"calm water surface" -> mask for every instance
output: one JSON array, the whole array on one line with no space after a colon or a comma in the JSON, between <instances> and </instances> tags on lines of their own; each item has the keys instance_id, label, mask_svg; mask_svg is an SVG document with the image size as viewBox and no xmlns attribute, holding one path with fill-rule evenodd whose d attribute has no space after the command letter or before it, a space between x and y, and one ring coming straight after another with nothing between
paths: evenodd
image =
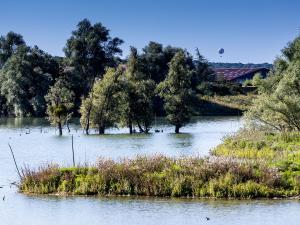
<instances>
[{"instance_id":1,"label":"calm water surface","mask_svg":"<svg viewBox=\"0 0 300 225\"><path fill-rule=\"evenodd\" d=\"M65 135L61 137L55 136L55 129L51 128L46 121L38 119L0 119L0 186L4 187L0 189L0 225L49 225L110 224L114 225L127 224L133 225L170 224L252 224L300 224L300 202L296 200L261 200L257 201L209 200L143 198L120 198L52 197L28 196L17 193L15 187L10 187L9 183L18 180L7 144L9 141L14 149L17 161L21 165L29 165L33 168L45 163L54 162L66 166L71 165L72 160L71 149L71 135L73 133L77 163L94 163L99 156L116 159L117 160L124 157L133 157L138 154L145 155L162 154L174 157L196 155L207 155L210 149L219 144L224 136L237 131L242 125L242 121L235 117L200 117L193 119L192 123L182 129L183 134L176 135L172 133L174 128L165 124L163 120L157 120L156 128L165 131L161 133L155 133L148 135L126 135L127 129L113 129L103 136L93 135L85 136L76 123L71 126L71 134L65 131ZM5 195L5 201L1 200ZM205 220L207 216L211 220Z\"/></svg>"}]
</instances>

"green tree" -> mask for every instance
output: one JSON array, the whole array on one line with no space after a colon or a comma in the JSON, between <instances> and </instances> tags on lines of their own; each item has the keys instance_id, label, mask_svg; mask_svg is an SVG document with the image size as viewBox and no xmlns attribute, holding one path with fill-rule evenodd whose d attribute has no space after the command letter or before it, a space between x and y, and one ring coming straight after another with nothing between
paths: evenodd
<instances>
[{"instance_id":1,"label":"green tree","mask_svg":"<svg viewBox=\"0 0 300 225\"><path fill-rule=\"evenodd\" d=\"M19 34L12 32L8 32L6 36L1 36L0 39L0 69L4 66L5 62L16 52L18 47L24 45L25 45L25 41L24 41L22 36Z\"/></svg>"},{"instance_id":2,"label":"green tree","mask_svg":"<svg viewBox=\"0 0 300 225\"><path fill-rule=\"evenodd\" d=\"M150 41L148 45L143 48L143 52L140 56L140 59L143 72L149 76L154 82L158 84L159 82L163 81L167 73L168 69L168 63L166 60L165 54L164 53L162 44Z\"/></svg>"},{"instance_id":3,"label":"green tree","mask_svg":"<svg viewBox=\"0 0 300 225\"><path fill-rule=\"evenodd\" d=\"M192 115L193 107L192 103L195 96L194 92L191 87L192 71L190 67L187 63L187 56L184 51L180 51L175 54L169 65L170 69L168 74L165 80L158 85L157 90L160 96L164 99L165 103L165 108L167 115L167 119L171 124L175 126L175 133L179 133L179 129L187 123L189 122Z\"/></svg>"},{"instance_id":4,"label":"green tree","mask_svg":"<svg viewBox=\"0 0 300 225\"><path fill-rule=\"evenodd\" d=\"M263 78L260 73L256 73L253 78L252 77L251 84L254 86L260 86L261 83Z\"/></svg>"},{"instance_id":5,"label":"green tree","mask_svg":"<svg viewBox=\"0 0 300 225\"><path fill-rule=\"evenodd\" d=\"M208 62L200 53L199 49L197 47L196 50L196 58L194 61L194 71L192 77L191 84L193 89L196 90L198 86L199 85L203 82L211 82L215 80L214 74L210 67Z\"/></svg>"},{"instance_id":6,"label":"green tree","mask_svg":"<svg viewBox=\"0 0 300 225\"><path fill-rule=\"evenodd\" d=\"M62 129L64 124L68 122L72 115L72 109L74 105L73 102L74 97L74 93L68 89L64 83L60 78L49 90L48 94L45 97L47 104L47 113L48 117L47 118L52 125L57 126L57 127L59 131L59 135L62 135Z\"/></svg>"},{"instance_id":7,"label":"green tree","mask_svg":"<svg viewBox=\"0 0 300 225\"><path fill-rule=\"evenodd\" d=\"M7 60L0 72L0 82L1 94L6 100L7 109L10 115L19 116L43 116L46 109L46 105L44 97L57 74L58 74L58 64L54 61L52 57L36 47L32 48L23 45L18 47L14 54Z\"/></svg>"},{"instance_id":8,"label":"green tree","mask_svg":"<svg viewBox=\"0 0 300 225\"><path fill-rule=\"evenodd\" d=\"M72 36L67 41L66 47L64 49L67 67L71 68L71 74L78 85L74 85L73 91L74 91L76 99L76 105L79 105L80 99L83 97L87 97L92 88L96 78L101 78L106 67L115 67L118 61L117 55L122 53L122 50L118 47L124 42L118 38L112 38L109 34L109 30L100 23L92 25L89 20L85 19L78 23L76 30L72 32ZM89 129L89 122L86 122L87 126L85 129L87 134ZM89 108L87 114L87 120L89 120L89 115L92 108Z\"/></svg>"},{"instance_id":9,"label":"green tree","mask_svg":"<svg viewBox=\"0 0 300 225\"><path fill-rule=\"evenodd\" d=\"M165 50L162 44L155 42L151 41L143 48L142 53L140 56L141 70L146 74L157 84L164 80L168 72L168 64L172 57L174 56L175 52L173 48L169 46L170 50L171 51L165 52ZM163 109L163 103L162 99L158 96L153 97L153 110L156 115L162 115L164 114Z\"/></svg>"},{"instance_id":10,"label":"green tree","mask_svg":"<svg viewBox=\"0 0 300 225\"><path fill-rule=\"evenodd\" d=\"M283 49L283 55L274 61L274 69L265 80L260 80L258 85L259 97L253 102L253 106L246 114L247 120L251 127L267 129L272 129L280 131L300 131L300 56L300 36L293 41L294 42L289 43L287 47Z\"/></svg>"},{"instance_id":11,"label":"green tree","mask_svg":"<svg viewBox=\"0 0 300 225\"><path fill-rule=\"evenodd\" d=\"M83 100L83 103L80 109L81 115L81 123L83 127L86 127L86 114L91 107L90 118L91 127L97 128L100 134L104 134L105 129L116 126L116 124L119 118L119 107L120 97L122 85L122 79L123 69L119 67L118 69L108 68L102 79L98 80L94 85L92 92L89 97ZM90 96L93 95L93 97Z\"/></svg>"},{"instance_id":12,"label":"green tree","mask_svg":"<svg viewBox=\"0 0 300 225\"><path fill-rule=\"evenodd\" d=\"M282 78L274 88L271 93L264 89L260 93L259 97L254 101L253 105L250 109L246 114L248 121L252 127L257 127L261 128L274 129L280 131L300 131L300 66L299 62L295 63L292 63L289 67L284 73ZM270 82L274 82L271 79ZM268 80L263 82L269 82Z\"/></svg>"},{"instance_id":13,"label":"green tree","mask_svg":"<svg viewBox=\"0 0 300 225\"><path fill-rule=\"evenodd\" d=\"M123 90L121 111L123 124L129 127L129 132L132 133L133 131L133 125L136 124L139 128L140 132L148 133L153 119L153 104L152 106L154 96L155 84L153 80L148 75L143 72L141 64L141 60L135 48L131 46L131 53L128 60L126 67L126 73L124 81L124 88Z\"/></svg>"},{"instance_id":14,"label":"green tree","mask_svg":"<svg viewBox=\"0 0 300 225\"><path fill-rule=\"evenodd\" d=\"M151 41L143 48L142 53L139 57L140 61L141 71L145 74L157 84L158 84L165 79L168 73L169 69L169 63L176 53L182 49L175 47L169 46L163 47L163 45L159 43ZM163 102L160 96L155 96L153 99L153 110L156 115L164 115ZM193 60L190 54L187 54L188 57L186 58L187 62L191 68L195 67Z\"/></svg>"},{"instance_id":15,"label":"green tree","mask_svg":"<svg viewBox=\"0 0 300 225\"><path fill-rule=\"evenodd\" d=\"M281 60L288 62L299 61L300 59L300 35L293 40L293 41L288 43L287 46L282 49L282 51L284 59L282 57Z\"/></svg>"}]
</instances>

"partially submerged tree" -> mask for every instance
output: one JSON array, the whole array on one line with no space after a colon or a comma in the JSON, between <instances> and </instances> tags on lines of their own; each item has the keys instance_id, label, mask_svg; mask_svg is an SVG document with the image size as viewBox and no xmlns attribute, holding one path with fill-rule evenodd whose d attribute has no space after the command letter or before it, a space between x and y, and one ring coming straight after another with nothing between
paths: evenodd
<instances>
[{"instance_id":1,"label":"partially submerged tree","mask_svg":"<svg viewBox=\"0 0 300 225\"><path fill-rule=\"evenodd\" d=\"M180 129L184 125L189 122L192 115L193 108L192 101L195 96L191 86L192 70L186 62L186 55L184 51L180 51L175 54L169 65L170 69L168 74L165 80L159 84L157 89L160 96L164 99L165 105L164 107L166 111L167 115L167 119L171 124L175 126L175 133L179 133Z\"/></svg>"},{"instance_id":2,"label":"partially submerged tree","mask_svg":"<svg viewBox=\"0 0 300 225\"><path fill-rule=\"evenodd\" d=\"M45 97L47 104L47 111L48 119L52 125L57 126L57 127L59 131L59 135L62 135L62 129L64 124L68 122L68 121L71 117L74 97L74 93L67 88L64 83L60 78L50 89L48 93Z\"/></svg>"},{"instance_id":3,"label":"partially submerged tree","mask_svg":"<svg viewBox=\"0 0 300 225\"><path fill-rule=\"evenodd\" d=\"M121 80L123 71L120 67L117 69L112 68L108 68L102 79L98 80L94 85L93 89L89 97L84 100L82 105L80 109L81 115L81 123L83 127L86 127L86 114L91 106L92 108L90 118L91 127L98 129L99 134L104 134L105 129L116 126L116 124L119 118L119 110L118 105L120 101L120 97L122 81ZM93 97L90 96L93 95Z\"/></svg>"},{"instance_id":4,"label":"partially submerged tree","mask_svg":"<svg viewBox=\"0 0 300 225\"><path fill-rule=\"evenodd\" d=\"M253 107L246 113L247 120L252 127L257 128L271 129L281 131L300 131L300 37L298 37L283 50L283 57L277 59L274 64L274 69L265 80L261 80L258 84L259 96L253 103Z\"/></svg>"},{"instance_id":5,"label":"partially submerged tree","mask_svg":"<svg viewBox=\"0 0 300 225\"><path fill-rule=\"evenodd\" d=\"M180 49L175 47L169 46L165 47L161 44L156 42L151 41L142 49L142 53L139 55L140 63L140 68L143 73L147 75L148 78L154 81L156 85L163 81L166 77L168 73L169 68L168 64L174 56ZM153 99L153 110L156 115L162 116L164 115L163 104L161 97L156 95ZM192 63L192 60L189 61Z\"/></svg>"},{"instance_id":6,"label":"partially submerged tree","mask_svg":"<svg viewBox=\"0 0 300 225\"><path fill-rule=\"evenodd\" d=\"M131 47L131 53L128 60L126 68L126 73L124 81L124 87L122 96L122 100L121 111L122 116L121 118L124 124L129 127L129 132L133 134L133 126L135 123L138 127L140 132L148 133L153 119L153 108L152 104L154 95L155 85L154 81L146 74L142 71L140 58L135 48Z\"/></svg>"},{"instance_id":7,"label":"partially submerged tree","mask_svg":"<svg viewBox=\"0 0 300 225\"><path fill-rule=\"evenodd\" d=\"M96 78L102 78L104 72L106 67L115 67L118 62L117 55L123 53L119 46L124 42L120 39L111 37L107 28L100 23L92 25L89 20L85 19L78 23L76 30L72 32L72 36L67 41L66 47L64 49L66 57L66 63L68 67L72 69L71 74L77 82L77 85L73 85L72 90L74 91L76 99L76 106L82 97L86 98L92 89ZM87 109L86 119L89 120L89 115L92 108ZM86 133L88 133L90 123L86 120L87 127L85 127Z\"/></svg>"}]
</instances>

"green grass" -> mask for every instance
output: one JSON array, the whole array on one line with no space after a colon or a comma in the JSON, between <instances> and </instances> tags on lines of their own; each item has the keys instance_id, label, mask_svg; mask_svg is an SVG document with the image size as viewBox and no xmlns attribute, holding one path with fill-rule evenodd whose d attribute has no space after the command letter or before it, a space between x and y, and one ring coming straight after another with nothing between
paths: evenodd
<instances>
[{"instance_id":1,"label":"green grass","mask_svg":"<svg viewBox=\"0 0 300 225\"><path fill-rule=\"evenodd\" d=\"M237 159L263 163L270 168L272 167L277 169L281 177L288 187L293 187L289 194L294 195L298 195L300 186L300 132L278 133L267 133L255 131L242 131L235 135L227 138L226 138L223 143L214 149L211 154L217 157L233 157Z\"/></svg>"},{"instance_id":2,"label":"green grass","mask_svg":"<svg viewBox=\"0 0 300 225\"><path fill-rule=\"evenodd\" d=\"M247 111L252 104L252 100L257 97L256 96L255 94L250 94L250 93L246 95L239 94L241 95L237 95L219 96L205 96L203 97L204 99L217 104L230 108L238 109L242 111Z\"/></svg>"},{"instance_id":3,"label":"green grass","mask_svg":"<svg viewBox=\"0 0 300 225\"><path fill-rule=\"evenodd\" d=\"M222 96L199 96L200 103L197 103L200 105L196 107L196 114L199 115L242 115L243 113L244 112L248 110L252 104L253 99L255 99L257 95L256 95L252 93L247 93L249 94L230 95Z\"/></svg>"},{"instance_id":4,"label":"green grass","mask_svg":"<svg viewBox=\"0 0 300 225\"><path fill-rule=\"evenodd\" d=\"M284 160L290 160L295 161L300 160L300 133L267 133L256 131L248 131L244 130L233 136L226 138L223 143L215 148L211 153L212 155L219 156L226 156L238 158L261 160L265 160L269 162L276 162Z\"/></svg>"}]
</instances>

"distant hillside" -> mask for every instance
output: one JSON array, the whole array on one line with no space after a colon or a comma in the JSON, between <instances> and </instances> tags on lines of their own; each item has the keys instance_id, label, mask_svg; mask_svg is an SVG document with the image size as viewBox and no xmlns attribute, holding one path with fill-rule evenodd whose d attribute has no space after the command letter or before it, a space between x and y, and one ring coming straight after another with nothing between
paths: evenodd
<instances>
[{"instance_id":1,"label":"distant hillside","mask_svg":"<svg viewBox=\"0 0 300 225\"><path fill-rule=\"evenodd\" d=\"M257 68L261 67L271 69L273 65L268 63L263 63L259 64L249 63L245 64L241 63L227 63L215 62L217 63L212 62L208 64L210 64L212 68Z\"/></svg>"}]
</instances>

